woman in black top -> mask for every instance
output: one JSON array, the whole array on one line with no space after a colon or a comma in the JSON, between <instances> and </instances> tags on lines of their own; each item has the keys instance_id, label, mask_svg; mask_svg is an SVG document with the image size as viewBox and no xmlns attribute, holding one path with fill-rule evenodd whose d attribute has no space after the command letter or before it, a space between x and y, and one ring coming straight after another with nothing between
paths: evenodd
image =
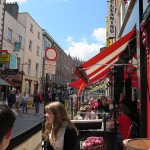
<instances>
[{"instance_id":1,"label":"woman in black top","mask_svg":"<svg viewBox=\"0 0 150 150\"><path fill-rule=\"evenodd\" d=\"M47 142L47 149L50 150L76 150L77 140L78 132L76 128L70 120L67 115L67 113L65 109L64 105L59 102L52 102L45 106L46 116L45 114L46 118L45 127L45 131L44 135Z\"/></svg>"}]
</instances>

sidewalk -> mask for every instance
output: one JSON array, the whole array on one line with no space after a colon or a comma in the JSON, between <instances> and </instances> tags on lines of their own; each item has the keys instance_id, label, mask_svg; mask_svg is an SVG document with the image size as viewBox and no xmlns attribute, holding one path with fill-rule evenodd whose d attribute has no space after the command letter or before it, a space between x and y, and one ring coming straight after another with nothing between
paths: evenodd
<instances>
[{"instance_id":1,"label":"sidewalk","mask_svg":"<svg viewBox=\"0 0 150 150\"><path fill-rule=\"evenodd\" d=\"M35 108L33 107L29 107L28 110L28 114L35 114ZM40 110L39 112L42 116L44 113L44 104L43 102L40 106ZM22 108L21 109L22 111Z\"/></svg>"}]
</instances>

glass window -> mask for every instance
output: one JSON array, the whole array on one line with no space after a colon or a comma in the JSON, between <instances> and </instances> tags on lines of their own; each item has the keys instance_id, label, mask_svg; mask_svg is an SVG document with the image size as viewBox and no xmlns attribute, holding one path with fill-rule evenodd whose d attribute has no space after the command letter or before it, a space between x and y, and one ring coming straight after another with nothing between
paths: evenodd
<instances>
[{"instance_id":1,"label":"glass window","mask_svg":"<svg viewBox=\"0 0 150 150\"><path fill-rule=\"evenodd\" d=\"M30 30L33 34L33 26L34 25L30 24Z\"/></svg>"},{"instance_id":2,"label":"glass window","mask_svg":"<svg viewBox=\"0 0 150 150\"><path fill-rule=\"evenodd\" d=\"M40 39L40 32L38 32L38 39Z\"/></svg>"},{"instance_id":3,"label":"glass window","mask_svg":"<svg viewBox=\"0 0 150 150\"><path fill-rule=\"evenodd\" d=\"M28 67L27 72L30 76L31 72L31 61L32 60L28 59Z\"/></svg>"},{"instance_id":4,"label":"glass window","mask_svg":"<svg viewBox=\"0 0 150 150\"><path fill-rule=\"evenodd\" d=\"M8 30L8 40L12 41L12 31L9 27Z\"/></svg>"},{"instance_id":5,"label":"glass window","mask_svg":"<svg viewBox=\"0 0 150 150\"><path fill-rule=\"evenodd\" d=\"M21 70L20 69L20 66L21 60L18 56L17 59L17 69Z\"/></svg>"},{"instance_id":6,"label":"glass window","mask_svg":"<svg viewBox=\"0 0 150 150\"><path fill-rule=\"evenodd\" d=\"M39 69L39 65L40 64L36 63L36 67L35 74L36 72L35 77L38 77Z\"/></svg>"},{"instance_id":7,"label":"glass window","mask_svg":"<svg viewBox=\"0 0 150 150\"><path fill-rule=\"evenodd\" d=\"M32 41L30 39L29 44L29 50L32 51Z\"/></svg>"},{"instance_id":8,"label":"glass window","mask_svg":"<svg viewBox=\"0 0 150 150\"><path fill-rule=\"evenodd\" d=\"M22 38L19 34L19 37L18 42L20 43L20 47L22 43Z\"/></svg>"},{"instance_id":9,"label":"glass window","mask_svg":"<svg viewBox=\"0 0 150 150\"><path fill-rule=\"evenodd\" d=\"M40 50L39 46L37 46L37 56L39 56L39 50Z\"/></svg>"}]
</instances>

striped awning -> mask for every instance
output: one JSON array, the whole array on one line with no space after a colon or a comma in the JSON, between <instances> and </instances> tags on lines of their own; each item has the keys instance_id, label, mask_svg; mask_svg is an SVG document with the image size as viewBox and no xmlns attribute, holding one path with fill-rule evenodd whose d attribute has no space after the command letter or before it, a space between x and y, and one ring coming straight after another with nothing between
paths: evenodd
<instances>
[{"instance_id":1,"label":"striped awning","mask_svg":"<svg viewBox=\"0 0 150 150\"><path fill-rule=\"evenodd\" d=\"M106 76L110 70L110 69L118 60L119 55L125 50L128 44L133 37L135 33L136 29L135 28L123 37L121 38L113 44L86 62L81 65L81 66L77 68L75 74L87 85L91 83L92 82L96 82L101 78L104 76Z\"/></svg>"}]
</instances>

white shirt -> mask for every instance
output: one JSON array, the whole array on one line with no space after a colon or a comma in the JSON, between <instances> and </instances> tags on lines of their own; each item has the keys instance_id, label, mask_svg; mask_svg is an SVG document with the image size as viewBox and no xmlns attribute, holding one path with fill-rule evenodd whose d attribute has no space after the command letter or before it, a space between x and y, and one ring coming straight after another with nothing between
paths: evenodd
<instances>
[{"instance_id":1,"label":"white shirt","mask_svg":"<svg viewBox=\"0 0 150 150\"><path fill-rule=\"evenodd\" d=\"M59 132L58 132L55 144L53 144L52 139L52 129L49 135L49 139L50 143L53 147L55 150L63 150L64 146L64 136L66 129L66 128L68 124L68 122L63 122L61 127L60 128Z\"/></svg>"}]
</instances>

